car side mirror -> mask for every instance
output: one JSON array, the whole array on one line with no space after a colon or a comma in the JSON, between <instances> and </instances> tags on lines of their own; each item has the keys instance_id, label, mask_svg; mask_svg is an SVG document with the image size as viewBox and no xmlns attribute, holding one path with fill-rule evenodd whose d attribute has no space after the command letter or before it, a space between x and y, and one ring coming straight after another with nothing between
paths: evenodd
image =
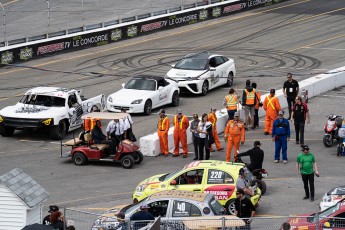
<instances>
[{"instance_id":1,"label":"car side mirror","mask_svg":"<svg viewBox=\"0 0 345 230\"><path fill-rule=\"evenodd\" d=\"M175 66L175 64L172 64L171 67L174 68Z\"/></svg>"},{"instance_id":2,"label":"car side mirror","mask_svg":"<svg viewBox=\"0 0 345 230\"><path fill-rule=\"evenodd\" d=\"M170 183L170 185L177 185L177 184L176 180L172 180Z\"/></svg>"},{"instance_id":3,"label":"car side mirror","mask_svg":"<svg viewBox=\"0 0 345 230\"><path fill-rule=\"evenodd\" d=\"M163 86L159 86L158 89L160 92L163 88Z\"/></svg>"},{"instance_id":4,"label":"car side mirror","mask_svg":"<svg viewBox=\"0 0 345 230\"><path fill-rule=\"evenodd\" d=\"M122 89L123 88L125 87L125 83L120 84L122 85Z\"/></svg>"},{"instance_id":5,"label":"car side mirror","mask_svg":"<svg viewBox=\"0 0 345 230\"><path fill-rule=\"evenodd\" d=\"M216 68L212 67L208 68L211 70L209 71L216 71Z\"/></svg>"}]
</instances>

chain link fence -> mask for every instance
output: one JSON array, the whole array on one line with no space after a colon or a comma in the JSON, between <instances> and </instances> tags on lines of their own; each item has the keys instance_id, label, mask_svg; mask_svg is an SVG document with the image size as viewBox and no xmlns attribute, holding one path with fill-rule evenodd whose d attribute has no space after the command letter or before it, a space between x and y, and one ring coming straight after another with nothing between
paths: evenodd
<instances>
[{"instance_id":1,"label":"chain link fence","mask_svg":"<svg viewBox=\"0 0 345 230\"><path fill-rule=\"evenodd\" d=\"M123 221L120 225L125 225L128 230L151 229L157 229L157 225L160 225L160 229L167 230L184 230L207 229L236 229L247 230L251 229L260 230L276 230L280 229L283 223L290 223L290 230L305 229L320 229L345 228L345 214L341 213L337 215L323 216L316 215L306 216L285 216L263 217L254 217L250 224L246 224L246 219L241 219L229 216L216 217L194 217L179 219L169 219L163 218L158 221ZM64 215L68 225L72 225L79 230L112 230L116 229L119 223L114 215L100 214L66 208L64 211Z\"/></svg>"}]
</instances>

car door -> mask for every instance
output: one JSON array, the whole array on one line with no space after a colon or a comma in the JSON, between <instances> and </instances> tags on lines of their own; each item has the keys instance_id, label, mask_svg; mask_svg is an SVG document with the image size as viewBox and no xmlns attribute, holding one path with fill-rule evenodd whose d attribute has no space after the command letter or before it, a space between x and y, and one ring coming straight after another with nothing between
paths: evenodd
<instances>
[{"instance_id":1,"label":"car door","mask_svg":"<svg viewBox=\"0 0 345 230\"><path fill-rule=\"evenodd\" d=\"M187 169L183 171L170 181L170 186L169 184L168 190L184 190L198 192L202 192L203 190L204 169L197 169L193 168L195 169Z\"/></svg>"},{"instance_id":2,"label":"car door","mask_svg":"<svg viewBox=\"0 0 345 230\"><path fill-rule=\"evenodd\" d=\"M225 61L225 59L221 56L216 56L215 58L218 71L219 71L219 81L217 82L217 86L220 86L225 84L227 80L227 67Z\"/></svg>"},{"instance_id":3,"label":"car door","mask_svg":"<svg viewBox=\"0 0 345 230\"><path fill-rule=\"evenodd\" d=\"M158 85L158 91L157 89L158 98L157 96L158 100L157 107L162 105L167 104L168 100L169 100L168 95L169 97L169 83L167 82L163 79L157 81Z\"/></svg>"},{"instance_id":4,"label":"car door","mask_svg":"<svg viewBox=\"0 0 345 230\"><path fill-rule=\"evenodd\" d=\"M216 57L211 57L209 61L209 71L209 89L212 89L218 86L221 75L221 70L217 64L217 62Z\"/></svg>"},{"instance_id":5,"label":"car door","mask_svg":"<svg viewBox=\"0 0 345 230\"><path fill-rule=\"evenodd\" d=\"M209 193L214 194L215 198L220 201L220 202L223 206L229 198L234 198L234 192L236 187L234 177L230 174L222 170L214 169L208 169L207 173L207 177L205 183L204 189L204 193Z\"/></svg>"},{"instance_id":6,"label":"car door","mask_svg":"<svg viewBox=\"0 0 345 230\"><path fill-rule=\"evenodd\" d=\"M66 105L68 113L69 119L69 129L71 130L75 128L75 127L79 127L82 123L81 117L83 114L83 110L81 104L78 103L76 94L74 93L70 93L67 100Z\"/></svg>"}]
</instances>

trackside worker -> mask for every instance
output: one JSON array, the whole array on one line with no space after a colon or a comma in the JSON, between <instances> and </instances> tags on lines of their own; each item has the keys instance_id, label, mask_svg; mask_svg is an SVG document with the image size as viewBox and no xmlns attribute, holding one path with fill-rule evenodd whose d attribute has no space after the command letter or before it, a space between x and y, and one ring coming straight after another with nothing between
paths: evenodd
<instances>
[{"instance_id":1,"label":"trackside worker","mask_svg":"<svg viewBox=\"0 0 345 230\"><path fill-rule=\"evenodd\" d=\"M282 153L283 163L286 164L288 159L287 156L287 141L289 141L290 137L290 125L288 120L284 118L284 114L283 110L278 112L278 117L274 122L272 132L272 139L275 143L275 149L274 162L277 163L280 161L280 151L282 151Z\"/></svg>"},{"instance_id":2,"label":"trackside worker","mask_svg":"<svg viewBox=\"0 0 345 230\"><path fill-rule=\"evenodd\" d=\"M226 97L225 95L224 101L223 103L227 110L228 114L229 120L233 120L234 116L234 113L237 112L238 103L238 99L237 94L236 94L234 89L232 88L230 88L229 93Z\"/></svg>"},{"instance_id":3,"label":"trackside worker","mask_svg":"<svg viewBox=\"0 0 345 230\"><path fill-rule=\"evenodd\" d=\"M91 132L95 126L96 125L96 121L101 119L97 118L87 118L85 119L84 120L84 129L85 131L89 131ZM100 112L100 111L96 105L92 106L90 113L91 112ZM102 128L102 123L101 126Z\"/></svg>"},{"instance_id":4,"label":"trackside worker","mask_svg":"<svg viewBox=\"0 0 345 230\"><path fill-rule=\"evenodd\" d=\"M257 128L259 127L259 118L258 113L260 106L264 105L261 102L261 93L256 89L257 85L255 82L252 82L252 86L256 91L256 100L257 98L256 103L254 109L255 109L254 120L254 127Z\"/></svg>"},{"instance_id":5,"label":"trackside worker","mask_svg":"<svg viewBox=\"0 0 345 230\"><path fill-rule=\"evenodd\" d=\"M224 149L221 145L220 141L219 140L217 129L216 122L217 124L217 120L216 113L215 115L216 110L215 108L211 108L211 110L208 116L208 121L212 123L212 133L214 140L214 142L218 151L220 151ZM212 145L210 145L210 151L213 152L215 151L212 149Z\"/></svg>"},{"instance_id":6,"label":"trackside worker","mask_svg":"<svg viewBox=\"0 0 345 230\"><path fill-rule=\"evenodd\" d=\"M288 105L289 115L289 120L291 119L291 115L293 104L294 106L295 99L297 96L299 92L299 85L297 81L293 79L292 80L292 75L291 73L287 73L287 81L284 82L282 91L283 91L285 97L286 97Z\"/></svg>"},{"instance_id":7,"label":"trackside worker","mask_svg":"<svg viewBox=\"0 0 345 230\"><path fill-rule=\"evenodd\" d=\"M276 96L275 98L275 89L271 89L270 91L270 95L266 96L265 100L264 101L263 107L266 112L265 125L264 130L264 134L267 135L272 134L273 123L276 118L277 118L277 114L281 109L280 102L279 104L279 100Z\"/></svg>"},{"instance_id":8,"label":"trackside worker","mask_svg":"<svg viewBox=\"0 0 345 230\"><path fill-rule=\"evenodd\" d=\"M168 150L168 132L170 127L170 123L169 119L165 114L165 110L161 109L159 113L158 126L158 131L157 131L160 143L161 154L167 157L169 153Z\"/></svg>"},{"instance_id":9,"label":"trackside worker","mask_svg":"<svg viewBox=\"0 0 345 230\"><path fill-rule=\"evenodd\" d=\"M245 135L244 124L239 119L239 114L237 111L234 115L234 119L227 122L224 133L224 138L227 143L226 156L226 161L230 163L232 149L234 146L234 161L236 158L236 156L239 150L240 141L243 145L245 140Z\"/></svg>"},{"instance_id":10,"label":"trackside worker","mask_svg":"<svg viewBox=\"0 0 345 230\"><path fill-rule=\"evenodd\" d=\"M179 143L181 142L183 153L183 158L185 158L188 156L188 152L187 137L186 131L189 126L189 123L188 118L183 115L181 109L178 109L177 112L177 116L176 114L173 120L174 130L174 147L175 145L173 157L178 157L179 155Z\"/></svg>"},{"instance_id":11,"label":"trackside worker","mask_svg":"<svg viewBox=\"0 0 345 230\"><path fill-rule=\"evenodd\" d=\"M242 105L243 108L245 112L245 129L248 130L249 118L250 115L251 124L251 128L254 129L254 121L255 107L254 109L256 102L256 91L250 84L250 80L247 80L245 89L243 90Z\"/></svg>"}]
</instances>

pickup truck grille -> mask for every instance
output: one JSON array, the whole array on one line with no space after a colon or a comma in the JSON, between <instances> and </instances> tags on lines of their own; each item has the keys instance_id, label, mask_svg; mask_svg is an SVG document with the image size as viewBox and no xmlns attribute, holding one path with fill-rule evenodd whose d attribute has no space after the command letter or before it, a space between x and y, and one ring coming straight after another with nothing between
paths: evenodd
<instances>
[{"instance_id":1,"label":"pickup truck grille","mask_svg":"<svg viewBox=\"0 0 345 230\"><path fill-rule=\"evenodd\" d=\"M4 121L4 125L8 126L21 128L22 127L30 127L34 128L36 127L40 127L42 123L40 122L43 120L39 119L33 119L19 118L5 117Z\"/></svg>"}]
</instances>

